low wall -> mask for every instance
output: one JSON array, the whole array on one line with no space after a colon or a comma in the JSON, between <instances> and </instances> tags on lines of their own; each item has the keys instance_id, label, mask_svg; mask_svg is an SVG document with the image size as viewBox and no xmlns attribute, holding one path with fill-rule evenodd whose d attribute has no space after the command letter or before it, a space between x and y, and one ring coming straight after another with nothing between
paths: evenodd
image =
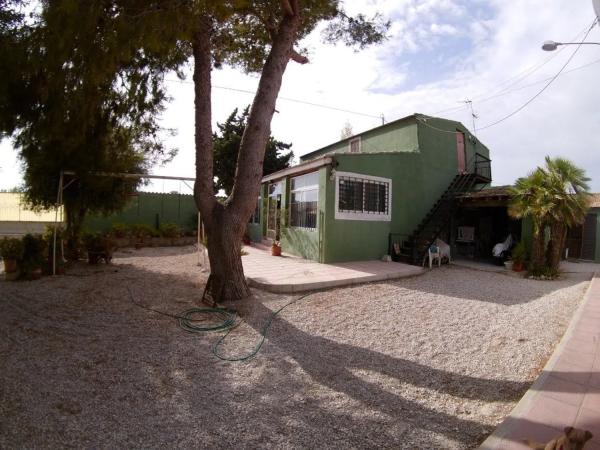
<instances>
[{"instance_id":1,"label":"low wall","mask_svg":"<svg viewBox=\"0 0 600 450\"><path fill-rule=\"evenodd\" d=\"M0 237L19 237L29 233L34 234L43 234L47 226L54 226L53 222L13 221L0 221ZM59 226L64 226L64 223L59 223Z\"/></svg>"}]
</instances>

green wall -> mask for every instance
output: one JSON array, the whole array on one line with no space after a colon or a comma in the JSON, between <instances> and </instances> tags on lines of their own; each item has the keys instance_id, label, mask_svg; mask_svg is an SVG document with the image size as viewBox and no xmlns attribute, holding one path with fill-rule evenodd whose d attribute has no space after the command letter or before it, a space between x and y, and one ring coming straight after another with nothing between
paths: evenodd
<instances>
[{"instance_id":1,"label":"green wall","mask_svg":"<svg viewBox=\"0 0 600 450\"><path fill-rule=\"evenodd\" d=\"M418 150L417 123L414 117L408 117L367 131L335 143L300 157L300 161L303 162L332 153L345 153L349 152L349 141L359 136L361 139L361 153L413 152Z\"/></svg>"},{"instance_id":2,"label":"green wall","mask_svg":"<svg viewBox=\"0 0 600 450\"><path fill-rule=\"evenodd\" d=\"M197 223L197 209L192 195L141 192L136 196L131 198L123 210L117 213L108 216L96 215L91 215L86 218L84 227L91 230L100 231L109 230L114 223L136 224L143 223L154 227L164 223L174 223L183 229L192 231L196 229Z\"/></svg>"},{"instance_id":3,"label":"green wall","mask_svg":"<svg viewBox=\"0 0 600 450\"><path fill-rule=\"evenodd\" d=\"M599 263L600 263L600 208L590 208L589 213L594 214L596 214L597 221L596 226L596 242L595 255L594 262Z\"/></svg>"}]
</instances>

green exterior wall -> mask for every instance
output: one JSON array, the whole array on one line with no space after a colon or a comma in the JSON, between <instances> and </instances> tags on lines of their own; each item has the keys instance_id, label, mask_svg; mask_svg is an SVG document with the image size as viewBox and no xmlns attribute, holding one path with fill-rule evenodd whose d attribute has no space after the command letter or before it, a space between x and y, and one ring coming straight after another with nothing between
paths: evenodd
<instances>
[{"instance_id":1,"label":"green exterior wall","mask_svg":"<svg viewBox=\"0 0 600 450\"><path fill-rule=\"evenodd\" d=\"M108 216L96 215L90 215L85 219L84 227L93 231L105 231L110 229L114 223L137 224L143 223L154 227L166 223L174 223L184 230L195 231L197 224L197 208L192 195L141 192L136 196L131 198L123 210L117 213Z\"/></svg>"},{"instance_id":2,"label":"green exterior wall","mask_svg":"<svg viewBox=\"0 0 600 450\"><path fill-rule=\"evenodd\" d=\"M412 117L408 117L373 129L340 141L300 157L300 161L303 162L334 153L349 153L349 141L359 136L361 140L361 153L405 152L412 152L417 151L419 147L417 129L417 121Z\"/></svg>"},{"instance_id":3,"label":"green exterior wall","mask_svg":"<svg viewBox=\"0 0 600 450\"><path fill-rule=\"evenodd\" d=\"M594 214L596 214L596 242L595 255L594 262L599 263L600 263L600 208L590 208L589 213Z\"/></svg>"}]
</instances>

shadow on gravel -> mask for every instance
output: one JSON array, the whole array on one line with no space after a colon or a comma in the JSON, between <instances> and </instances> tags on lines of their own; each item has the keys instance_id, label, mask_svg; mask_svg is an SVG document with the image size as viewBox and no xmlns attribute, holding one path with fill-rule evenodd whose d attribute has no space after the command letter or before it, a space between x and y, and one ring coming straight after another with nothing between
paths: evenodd
<instances>
[{"instance_id":1,"label":"shadow on gravel","mask_svg":"<svg viewBox=\"0 0 600 450\"><path fill-rule=\"evenodd\" d=\"M571 273L563 279L551 281L544 281L513 277L498 273L481 271L462 267L450 266L442 266L426 273L420 277L385 283L393 286L427 293L477 301L495 303L510 306L529 302L550 294L561 289L568 288L591 279L591 273ZM422 278L430 278L430 282L422 282Z\"/></svg>"},{"instance_id":2,"label":"shadow on gravel","mask_svg":"<svg viewBox=\"0 0 600 450\"><path fill-rule=\"evenodd\" d=\"M402 396L387 385L361 378L356 371L370 371L393 379L394 388L404 383L433 391L463 398L493 402L519 399L528 388L528 383L488 380L445 371L307 333L281 318L276 318L265 346L256 358L245 363L223 363L211 354L211 347L221 335L189 335L178 328L174 320L141 309L130 302L126 287L130 286L142 304L176 314L191 307L201 297L200 285L178 275L153 272L118 260L108 269L91 277L65 277L61 291L55 290L56 280L0 286L0 337L0 380L0 414L8 419L0 426L0 447L54 447L58 446L247 448L266 447L328 448L351 447L365 448L382 447L440 448L472 448L493 431L493 427L430 408ZM254 299L234 304L253 331L243 344L251 349L272 310L265 305L284 302L284 298L266 294L264 299ZM473 285L468 292L478 299L482 296ZM448 288L440 286L440 293L448 294ZM494 301L491 293L481 301ZM109 294L106 286L118 287Z\"/></svg>"}]
</instances>

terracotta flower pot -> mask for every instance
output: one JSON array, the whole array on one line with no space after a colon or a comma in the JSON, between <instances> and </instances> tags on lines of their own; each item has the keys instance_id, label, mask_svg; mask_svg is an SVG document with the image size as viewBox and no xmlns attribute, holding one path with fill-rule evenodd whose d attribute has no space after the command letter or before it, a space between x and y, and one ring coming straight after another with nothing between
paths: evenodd
<instances>
[{"instance_id":1,"label":"terracotta flower pot","mask_svg":"<svg viewBox=\"0 0 600 450\"><path fill-rule=\"evenodd\" d=\"M17 260L15 259L10 259L4 258L4 264L5 272L8 273L13 273L17 271Z\"/></svg>"},{"instance_id":2,"label":"terracotta flower pot","mask_svg":"<svg viewBox=\"0 0 600 450\"><path fill-rule=\"evenodd\" d=\"M281 256L281 253L282 249L280 245L273 245L272 244L271 251L272 256Z\"/></svg>"},{"instance_id":3,"label":"terracotta flower pot","mask_svg":"<svg viewBox=\"0 0 600 450\"><path fill-rule=\"evenodd\" d=\"M523 262L513 262L512 269L512 270L516 272L520 272L524 270L524 266Z\"/></svg>"}]
</instances>

